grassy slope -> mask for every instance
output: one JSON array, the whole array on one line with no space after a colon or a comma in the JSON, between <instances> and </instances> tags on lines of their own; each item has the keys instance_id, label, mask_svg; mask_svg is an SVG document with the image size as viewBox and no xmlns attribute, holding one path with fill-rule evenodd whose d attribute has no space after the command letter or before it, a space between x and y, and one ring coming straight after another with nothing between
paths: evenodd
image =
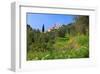
<instances>
[{"instance_id":1,"label":"grassy slope","mask_svg":"<svg viewBox=\"0 0 100 74\"><path fill-rule=\"evenodd\" d=\"M88 36L80 35L76 36L71 36L62 38L60 37L56 38L54 46L54 48L57 48L55 50L42 52L31 52L33 51L28 52L28 57L27 55L28 59L29 60L33 60L31 59L37 60L52 59L57 59L72 58L88 58L89 56L89 48L88 43L89 41Z\"/></svg>"}]
</instances>

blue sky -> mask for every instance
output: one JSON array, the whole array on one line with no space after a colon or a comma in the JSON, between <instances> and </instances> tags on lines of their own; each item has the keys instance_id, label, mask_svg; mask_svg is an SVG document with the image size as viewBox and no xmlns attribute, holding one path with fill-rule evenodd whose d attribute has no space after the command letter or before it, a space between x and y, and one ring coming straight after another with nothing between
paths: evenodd
<instances>
[{"instance_id":1,"label":"blue sky","mask_svg":"<svg viewBox=\"0 0 100 74\"><path fill-rule=\"evenodd\" d=\"M27 20L26 18L27 24L29 24L33 29L37 29L41 30L43 23L45 27L45 30L49 29L51 27L55 24L61 24L59 25L66 24L67 25L68 24L72 22L73 22L74 15L58 14L50 14L36 13L28 13L26 14L27 18L26 16Z\"/></svg>"}]
</instances>

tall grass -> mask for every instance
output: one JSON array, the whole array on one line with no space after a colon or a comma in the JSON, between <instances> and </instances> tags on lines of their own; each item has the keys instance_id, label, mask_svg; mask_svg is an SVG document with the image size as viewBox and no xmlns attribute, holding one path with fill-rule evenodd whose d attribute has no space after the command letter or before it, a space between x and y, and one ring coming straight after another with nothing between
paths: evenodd
<instances>
[{"instance_id":1,"label":"tall grass","mask_svg":"<svg viewBox=\"0 0 100 74\"><path fill-rule=\"evenodd\" d=\"M78 35L76 36L72 36L61 38L62 37L57 37L55 40L55 44L53 45L54 49L47 51L43 52L39 51L41 52L37 51L39 52L35 51L29 51L27 54L27 60L40 60L55 59L64 59L68 58L66 59L71 58L88 58L89 56L89 37L85 35Z\"/></svg>"}]
</instances>

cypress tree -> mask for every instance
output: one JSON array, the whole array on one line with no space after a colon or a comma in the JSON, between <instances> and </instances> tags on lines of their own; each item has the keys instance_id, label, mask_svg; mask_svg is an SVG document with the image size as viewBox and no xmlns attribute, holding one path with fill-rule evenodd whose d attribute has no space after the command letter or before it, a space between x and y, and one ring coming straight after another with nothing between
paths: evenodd
<instances>
[{"instance_id":1,"label":"cypress tree","mask_svg":"<svg viewBox=\"0 0 100 74\"><path fill-rule=\"evenodd\" d=\"M45 30L44 23L42 27L42 32L46 31Z\"/></svg>"}]
</instances>

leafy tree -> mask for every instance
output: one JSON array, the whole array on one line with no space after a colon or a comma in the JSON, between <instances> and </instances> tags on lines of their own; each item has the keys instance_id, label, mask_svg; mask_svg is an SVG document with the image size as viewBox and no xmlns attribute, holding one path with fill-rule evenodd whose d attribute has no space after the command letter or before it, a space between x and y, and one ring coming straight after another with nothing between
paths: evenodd
<instances>
[{"instance_id":1,"label":"leafy tree","mask_svg":"<svg viewBox=\"0 0 100 74\"><path fill-rule=\"evenodd\" d=\"M76 16L75 19L75 25L76 31L80 33L87 34L89 31L89 16Z\"/></svg>"},{"instance_id":2,"label":"leafy tree","mask_svg":"<svg viewBox=\"0 0 100 74\"><path fill-rule=\"evenodd\" d=\"M30 44L31 46L32 42L34 42L34 36L33 38L34 34L33 36L33 31L30 25L27 25L27 51L31 50L30 49Z\"/></svg>"},{"instance_id":3,"label":"leafy tree","mask_svg":"<svg viewBox=\"0 0 100 74\"><path fill-rule=\"evenodd\" d=\"M62 25L58 30L58 36L61 37L65 37L66 32L67 30L65 25Z\"/></svg>"}]
</instances>

